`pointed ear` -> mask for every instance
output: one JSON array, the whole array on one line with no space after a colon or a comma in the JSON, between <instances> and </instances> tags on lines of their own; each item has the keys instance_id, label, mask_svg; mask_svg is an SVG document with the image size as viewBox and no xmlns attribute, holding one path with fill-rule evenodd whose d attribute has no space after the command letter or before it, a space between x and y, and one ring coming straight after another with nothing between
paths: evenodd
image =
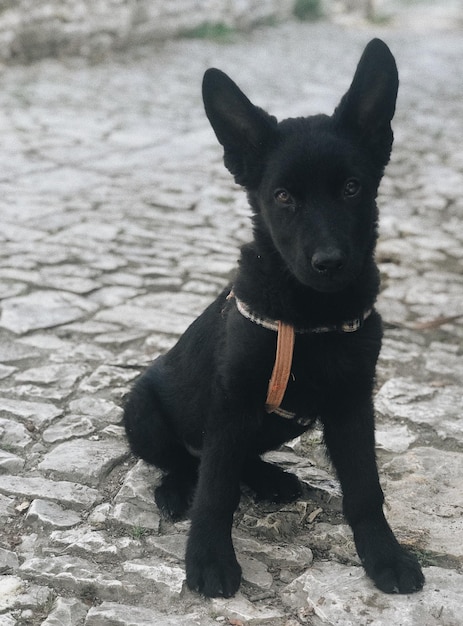
<instances>
[{"instance_id":1,"label":"pointed ear","mask_svg":"<svg viewBox=\"0 0 463 626\"><path fill-rule=\"evenodd\" d=\"M390 124L394 114L398 88L398 73L394 58L387 45L379 39L373 39L366 47L358 64L351 86L342 99L334 114L334 119L338 126L345 127L354 132L373 148L384 165L388 162L392 145L393 136Z\"/></svg>"},{"instance_id":2,"label":"pointed ear","mask_svg":"<svg viewBox=\"0 0 463 626\"><path fill-rule=\"evenodd\" d=\"M224 161L226 166L234 176L237 183L246 186L251 186L256 183L256 178L261 170L263 158L276 135L276 120L261 109L253 105L250 101L230 78L226 74L219 70L212 68L207 70L204 76L202 89L205 111L219 142L224 148Z\"/></svg>"}]
</instances>

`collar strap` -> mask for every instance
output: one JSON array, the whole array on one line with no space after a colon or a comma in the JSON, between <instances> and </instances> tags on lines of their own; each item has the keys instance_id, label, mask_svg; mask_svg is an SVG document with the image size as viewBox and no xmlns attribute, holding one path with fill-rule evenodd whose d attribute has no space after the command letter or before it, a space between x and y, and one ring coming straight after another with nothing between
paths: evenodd
<instances>
[{"instance_id":1,"label":"collar strap","mask_svg":"<svg viewBox=\"0 0 463 626\"><path fill-rule=\"evenodd\" d=\"M334 332L346 332L344 333L354 332L360 329L364 321L368 318L372 311L370 308L359 317L353 320L345 321L338 325L335 324L310 328L292 328L296 334L304 334ZM226 299L234 298L238 310L243 317L269 330L276 332L279 330L279 321L264 317L261 317L252 312L248 305L234 295L232 290Z\"/></svg>"},{"instance_id":2,"label":"collar strap","mask_svg":"<svg viewBox=\"0 0 463 626\"><path fill-rule=\"evenodd\" d=\"M332 332L356 332L371 313L371 309L364 312L362 316L351 321L344 322L340 325L325 326L308 329L296 329L293 325L255 315L244 302L237 298L232 290L226 299L234 298L238 311L247 319L267 329L277 332L277 345L275 361L268 387L265 408L268 413L274 412L288 419L294 418L295 414L280 408L287 386L291 370L296 332L302 334Z\"/></svg>"},{"instance_id":3,"label":"collar strap","mask_svg":"<svg viewBox=\"0 0 463 626\"><path fill-rule=\"evenodd\" d=\"M266 401L265 405L266 411L270 413L279 408L282 402L287 386L291 370L295 337L294 326L279 321L278 326L277 345L275 361L270 381L269 382Z\"/></svg>"}]
</instances>

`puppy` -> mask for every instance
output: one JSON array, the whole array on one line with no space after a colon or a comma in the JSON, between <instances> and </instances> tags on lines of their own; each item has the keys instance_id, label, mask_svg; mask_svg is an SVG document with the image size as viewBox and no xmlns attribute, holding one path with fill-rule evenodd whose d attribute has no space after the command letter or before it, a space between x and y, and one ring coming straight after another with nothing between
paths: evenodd
<instances>
[{"instance_id":1,"label":"puppy","mask_svg":"<svg viewBox=\"0 0 463 626\"><path fill-rule=\"evenodd\" d=\"M124 420L132 452L166 472L154 496L162 513L175 521L189 513L191 522L186 554L187 586L207 596L232 596L240 586L241 570L234 552L231 534L233 516L240 497L240 481L248 485L258 498L282 503L296 499L302 491L296 477L262 460L260 455L300 435L317 421L322 425L325 444L343 489L343 512L352 529L357 550L366 572L383 592L411 593L421 589L425 581L417 560L399 545L383 514L383 496L376 467L372 392L382 333L380 315L373 309L380 282L373 252L377 236L377 190L391 151L393 136L390 124L395 108L398 85L397 67L389 48L376 38L364 50L350 87L333 113L278 121L253 104L223 72L211 68L204 75L203 94L206 114L224 151L224 164L246 191L253 217L253 240L243 248L234 280L190 326L171 350L156 360L137 381L127 399Z\"/></svg>"}]
</instances>

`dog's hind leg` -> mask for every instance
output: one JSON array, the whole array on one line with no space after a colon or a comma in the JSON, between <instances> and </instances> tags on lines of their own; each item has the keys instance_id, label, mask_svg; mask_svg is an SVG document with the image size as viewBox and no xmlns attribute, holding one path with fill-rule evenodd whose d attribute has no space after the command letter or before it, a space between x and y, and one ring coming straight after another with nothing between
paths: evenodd
<instances>
[{"instance_id":1,"label":"dog's hind leg","mask_svg":"<svg viewBox=\"0 0 463 626\"><path fill-rule=\"evenodd\" d=\"M301 485L296 476L283 470L279 467L270 463L264 461L258 456L248 457L244 464L242 475L242 481L253 490L257 501L263 500L278 503L291 502L299 498L302 492Z\"/></svg>"},{"instance_id":2,"label":"dog's hind leg","mask_svg":"<svg viewBox=\"0 0 463 626\"><path fill-rule=\"evenodd\" d=\"M135 385L126 402L124 414L124 422L127 435L132 452L147 462L161 468L165 473L161 483L155 490L155 500L161 512L167 517L173 520L178 520L185 516L193 499L194 490L197 480L198 460L192 456L178 440L171 426L165 417L151 377L143 376Z\"/></svg>"}]
</instances>

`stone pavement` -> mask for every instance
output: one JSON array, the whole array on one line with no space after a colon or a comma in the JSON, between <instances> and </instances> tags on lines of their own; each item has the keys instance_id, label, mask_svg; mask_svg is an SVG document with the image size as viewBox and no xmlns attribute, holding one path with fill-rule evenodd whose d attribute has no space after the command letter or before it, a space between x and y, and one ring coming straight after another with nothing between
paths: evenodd
<instances>
[{"instance_id":1,"label":"stone pavement","mask_svg":"<svg viewBox=\"0 0 463 626\"><path fill-rule=\"evenodd\" d=\"M203 40L171 42L130 52L92 67L79 60L45 61L26 67L3 67L1 78L0 387L0 626L210 626L219 624L285 626L332 624L338 626L460 626L463 622L463 427L462 406L463 284L462 272L463 106L461 74L462 31L421 31L383 27L345 28L324 23L313 25L289 24L262 29L221 44ZM308 487L301 501L284 507L257 505L245 494L235 518L235 541L245 580L235 599L205 600L185 589L183 554L188 522L170 524L160 518L151 495L160 473L129 456L121 427L121 399L143 366L169 346L226 281L250 229L245 199L221 164L221 153L201 108L200 85L203 70L213 64L229 72L255 101L280 116L330 112L349 83L362 48L373 35L383 36L397 57L401 79L394 154L380 194L381 236L378 253L384 284L379 306L388 324L378 374L378 459L387 499L387 514L400 539L419 554L428 580L424 592L408 597L388 596L376 591L359 566L350 533L340 514L339 488L320 448L318 431L268 456L296 472Z\"/></svg>"}]
</instances>

